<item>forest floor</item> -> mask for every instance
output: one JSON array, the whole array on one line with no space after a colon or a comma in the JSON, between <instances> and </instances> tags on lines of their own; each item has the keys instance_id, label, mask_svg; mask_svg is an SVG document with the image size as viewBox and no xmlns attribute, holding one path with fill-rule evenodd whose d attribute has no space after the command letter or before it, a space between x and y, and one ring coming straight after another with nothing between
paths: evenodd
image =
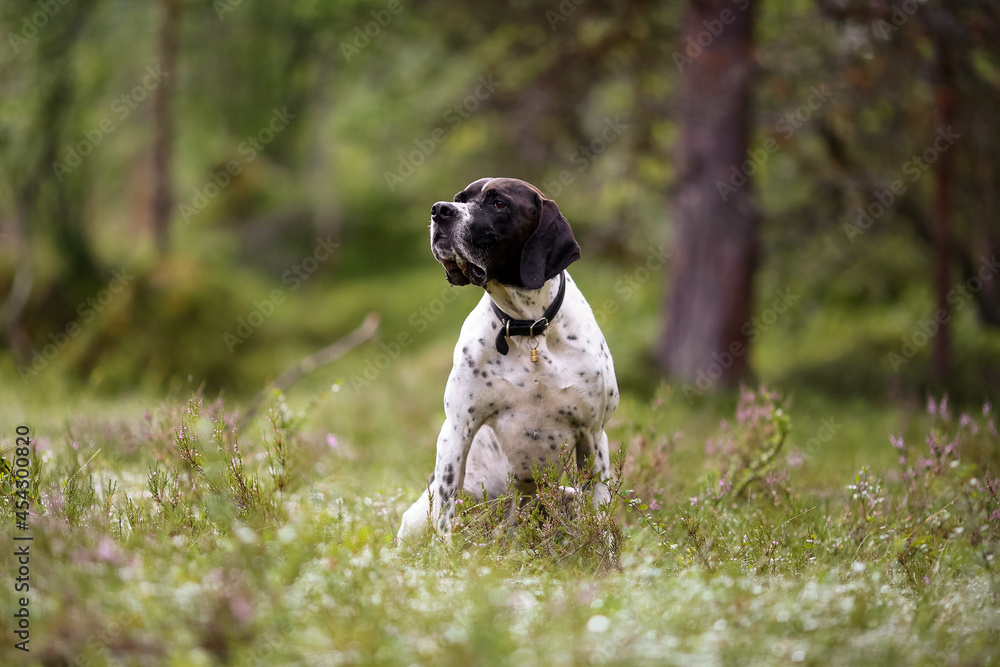
<instances>
[{"instance_id":1,"label":"forest floor","mask_svg":"<svg viewBox=\"0 0 1000 667\"><path fill-rule=\"evenodd\" d=\"M688 400L679 386L640 387L625 359L644 342L619 337L613 321L604 326L622 368L623 401L608 431L620 464L613 504L602 511L547 495L521 512L517 529L508 528L494 510L468 502L454 537L404 549L392 543L402 513L422 490L430 470L456 325L473 297L463 294L455 305L427 302L424 316L411 300L388 305L382 341L387 347L405 330L418 341L387 362L381 345L370 343L281 396L274 396L253 418L236 419L247 404L235 397L205 395L194 386L178 387L165 398L58 388L56 380L0 387L0 422L5 461L2 510L3 664L277 665L282 664L708 664L921 665L996 664L1000 657L1000 578L997 573L1000 522L996 414L989 404L929 399L890 402L826 393L778 379L780 335L758 353L763 376L784 395L756 387ZM34 445L27 473L18 473L14 434L25 425ZM29 475L29 513L18 516L16 474ZM20 563L14 545L30 545L26 591L17 592ZM15 647L21 607L29 610L27 654ZM340 310L348 320L373 301L361 295ZM413 283L438 299L441 285L420 275ZM640 294L619 305L654 313ZM548 475L554 485L574 473L555 470Z\"/></svg>"}]
</instances>

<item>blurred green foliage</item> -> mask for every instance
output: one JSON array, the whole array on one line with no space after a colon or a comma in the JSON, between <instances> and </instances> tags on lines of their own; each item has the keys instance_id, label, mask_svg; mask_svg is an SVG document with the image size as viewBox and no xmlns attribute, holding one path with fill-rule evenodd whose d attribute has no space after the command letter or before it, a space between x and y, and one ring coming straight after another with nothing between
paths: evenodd
<instances>
[{"instance_id":1,"label":"blurred green foliage","mask_svg":"<svg viewBox=\"0 0 1000 667\"><path fill-rule=\"evenodd\" d=\"M174 141L170 163L174 204L168 253L156 252L149 205L157 176L151 166L161 33L166 2L90 1L51 5L12 0L0 9L6 39L0 54L0 294L13 295L19 268L30 258L31 288L15 322L8 321L1 368L15 382L31 367L27 387L61 381L110 393L136 389L157 394L204 382L208 388L252 395L290 364L353 329L367 311L382 313L384 341L410 329L415 309L432 302L446 285L427 250L428 207L484 174L509 175L531 180L557 199L583 245L584 261L574 268L596 310L612 304L605 323L624 386L648 391L658 383L647 353L662 330L662 293L669 270L641 273L650 253L670 253L679 73L674 55L685 52L682 3L518 2L487 6L440 2L179 2L178 60L169 73ZM892 32L849 12L861 3L763 2L757 17L754 186L765 214L757 291L762 311L776 290L792 290L800 300L756 341L751 360L761 378L880 398L919 395L930 385L926 346L897 373L885 360L932 310L927 235L932 182L929 173L908 184L905 196L861 236L851 238L844 228L936 136L930 23L944 6L928 0ZM960 258L988 257L998 238L991 206L997 184L998 79L995 10L966 2L950 5L956 35L969 35L956 76L955 283L961 284ZM971 302L952 324L956 366L951 392L977 400L1000 381L1000 340ZM79 308L123 268L138 277L92 321L80 322ZM224 340L277 289L288 298L231 352ZM415 349L449 339L466 308L449 308L414 342ZM331 239L338 248L301 281L288 274L315 254L318 239ZM74 322L81 330L41 370L30 362ZM591 144L609 121L626 128L611 142ZM360 360L348 358L342 373L348 377ZM990 283L981 293L1000 294Z\"/></svg>"},{"instance_id":2,"label":"blurred green foliage","mask_svg":"<svg viewBox=\"0 0 1000 667\"><path fill-rule=\"evenodd\" d=\"M166 2L6 0L0 5L0 428L5 460L15 424L30 424L33 433L34 627L40 661L273 664L317 662L470 664L486 654L521 664L676 661L838 664L988 664L996 660L997 435L988 400L1000 385L1000 336L971 296L952 318L952 412L925 399L930 382L928 344L897 369L889 364L933 311L929 236L932 174L906 181L906 194L859 237L844 231L935 137L932 23L962 44L955 74L954 283L997 249L1000 63L996 3L928 0L889 33L861 13L891 6L867 1L766 0L757 16L754 157L755 192L764 211L751 366L788 401L763 391L685 397L682 387L659 378L649 355L660 333L672 251L670 206L676 178L680 78L673 54L685 52L684 3L603 0L501 3L217 0L179 0L178 62L166 72L174 85L170 244L163 253L155 245L151 209L158 63ZM572 273L593 307L614 354L623 399L608 434L625 461L619 570L596 576L581 562L537 556L599 533L532 524L523 554L466 530L458 544L403 554L389 546L401 512L425 484L443 414L441 395L461 322L481 294L448 286L427 248L428 207L486 174L531 180L558 200L584 250ZM350 332L373 310L382 316L378 338L308 376L251 420L243 407L283 370ZM0 464L0 516L9 527L13 478ZM610 120L628 127L598 152L591 144ZM779 292L792 294L793 305L772 320L767 311ZM816 89L833 91L815 110L807 105ZM986 280L978 293L995 300L1000 284ZM3 572L13 572L13 552L4 550Z\"/></svg>"}]
</instances>

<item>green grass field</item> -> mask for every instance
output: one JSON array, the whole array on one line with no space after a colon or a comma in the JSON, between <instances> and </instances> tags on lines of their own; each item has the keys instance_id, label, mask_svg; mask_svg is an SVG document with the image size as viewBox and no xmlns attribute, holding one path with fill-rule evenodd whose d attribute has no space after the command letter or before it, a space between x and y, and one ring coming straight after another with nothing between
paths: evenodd
<instances>
[{"instance_id":1,"label":"green grass field","mask_svg":"<svg viewBox=\"0 0 1000 667\"><path fill-rule=\"evenodd\" d=\"M687 401L680 386L657 385L642 356L657 334L655 279L625 297L613 285L630 271L599 264L578 278L596 310L610 299L623 314L603 323L618 365L624 398L608 433L624 470L613 507L602 513L549 500L547 514L528 506L516 530L500 525L489 509L468 504L454 538L404 550L391 544L402 513L419 494L432 467L435 436L443 417L441 398L457 327L478 295L468 291L438 308L444 284L433 267L408 274L405 295L390 296L400 277L372 278L290 300L285 314L259 328L240 364L273 373L351 329L376 302L383 317L380 341L388 346L406 331L413 340L386 364L375 341L274 398L252 420L237 419L249 396L199 393L197 380L174 380L164 392L107 390L94 377L116 378L114 357L83 387L56 367L23 386L11 361L1 361L0 434L5 461L16 466L15 429L23 424L32 430L28 530L16 529L16 473L4 471L0 572L4 593L2 664L243 665L308 664L493 665L649 664L984 665L1000 661L997 552L1000 541L1000 489L995 414L981 397L942 407L938 398L886 400L861 392L821 391L800 378L839 360L838 373L862 372L867 361L843 362L868 342L807 344L819 322L790 318L762 337L753 360L769 391L752 388ZM851 323L885 337L910 330L910 321L891 312ZM16 593L15 536L30 536L29 593ZM286 324L309 315L323 343L305 337L279 346ZM16 649L19 599L28 598L30 653ZM794 361L782 352L794 344Z\"/></svg>"}]
</instances>

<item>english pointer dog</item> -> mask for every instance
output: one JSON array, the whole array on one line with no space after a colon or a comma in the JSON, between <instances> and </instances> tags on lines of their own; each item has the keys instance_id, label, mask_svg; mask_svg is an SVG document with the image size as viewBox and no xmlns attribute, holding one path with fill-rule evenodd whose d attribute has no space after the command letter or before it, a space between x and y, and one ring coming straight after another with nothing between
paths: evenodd
<instances>
[{"instance_id":1,"label":"english pointer dog","mask_svg":"<svg viewBox=\"0 0 1000 667\"><path fill-rule=\"evenodd\" d=\"M533 469L557 462L564 447L575 450L577 465L590 464L594 476L593 499L595 506L608 501L609 453L605 428L620 399L611 354L590 306L566 270L581 254L570 225L555 203L528 182L507 178L482 178L465 187L451 202L440 201L431 206L431 250L452 284L481 286L486 293L464 322L454 353L453 365L444 394L445 420L437 440L435 466L426 491L404 514L396 539L402 542L421 536L430 524L442 534L449 534L456 515L455 502L457 489L492 500L507 491L509 480L520 493L534 494Z\"/></svg>"}]
</instances>

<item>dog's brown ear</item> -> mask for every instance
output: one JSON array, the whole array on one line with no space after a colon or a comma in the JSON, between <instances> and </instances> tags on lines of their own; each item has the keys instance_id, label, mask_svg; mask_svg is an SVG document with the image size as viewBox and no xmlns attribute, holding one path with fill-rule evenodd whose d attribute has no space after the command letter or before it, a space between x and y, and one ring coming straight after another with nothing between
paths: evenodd
<instances>
[{"instance_id":1,"label":"dog's brown ear","mask_svg":"<svg viewBox=\"0 0 1000 667\"><path fill-rule=\"evenodd\" d=\"M521 256L520 271L521 282L527 289L540 289L546 281L558 275L581 256L579 248L567 219L562 215L554 201L540 198L540 209L538 226L523 248Z\"/></svg>"}]
</instances>

